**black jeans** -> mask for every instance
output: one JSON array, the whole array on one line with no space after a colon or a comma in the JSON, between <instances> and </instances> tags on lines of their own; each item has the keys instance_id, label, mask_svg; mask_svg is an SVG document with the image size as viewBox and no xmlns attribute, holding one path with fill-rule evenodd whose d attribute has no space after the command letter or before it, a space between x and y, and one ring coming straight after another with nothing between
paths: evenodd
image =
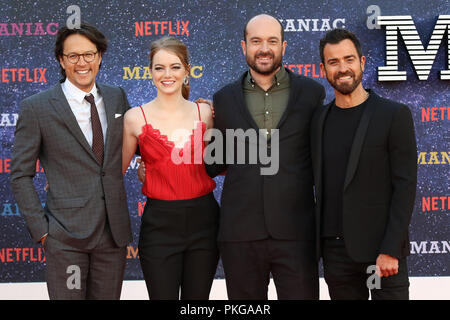
<instances>
[{"instance_id":1,"label":"black jeans","mask_svg":"<svg viewBox=\"0 0 450 320\"><path fill-rule=\"evenodd\" d=\"M193 199L169 201L164 200L148 199L143 213L139 241L139 257L150 299L157 300L207 300L208 298L218 263L219 255L217 247L217 238L219 211L219 207L212 193Z\"/></svg>"},{"instance_id":2,"label":"black jeans","mask_svg":"<svg viewBox=\"0 0 450 320\"><path fill-rule=\"evenodd\" d=\"M409 282L406 258L400 259L398 274L387 277L378 278L380 281L378 286L373 270L367 268L374 266L377 262L361 263L355 262L349 257L342 238L324 238L322 241L322 251L325 280L328 286L330 296L332 300L368 300L370 291L372 300L409 300Z\"/></svg>"},{"instance_id":3,"label":"black jeans","mask_svg":"<svg viewBox=\"0 0 450 320\"><path fill-rule=\"evenodd\" d=\"M219 246L226 279L228 298L232 300L267 300L268 287L271 273L273 278L279 300L317 300L319 296L319 288L318 265L315 253L315 243L311 241L302 241L266 239L257 241L239 242L219 242Z\"/></svg>"}]
</instances>

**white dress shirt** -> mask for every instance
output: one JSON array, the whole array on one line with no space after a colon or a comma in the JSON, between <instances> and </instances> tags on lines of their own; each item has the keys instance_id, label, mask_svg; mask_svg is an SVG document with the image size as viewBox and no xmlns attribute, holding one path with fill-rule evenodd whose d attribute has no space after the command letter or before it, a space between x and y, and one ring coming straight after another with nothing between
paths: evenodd
<instances>
[{"instance_id":1,"label":"white dress shirt","mask_svg":"<svg viewBox=\"0 0 450 320\"><path fill-rule=\"evenodd\" d=\"M61 84L63 92L76 119L89 145L92 146L93 135L92 132L90 104L87 100L84 99L87 93L78 88L67 79ZM102 96L97 91L96 85L95 84L90 92L94 97L102 128L103 133L104 143L106 142L107 122L105 107Z\"/></svg>"}]
</instances>

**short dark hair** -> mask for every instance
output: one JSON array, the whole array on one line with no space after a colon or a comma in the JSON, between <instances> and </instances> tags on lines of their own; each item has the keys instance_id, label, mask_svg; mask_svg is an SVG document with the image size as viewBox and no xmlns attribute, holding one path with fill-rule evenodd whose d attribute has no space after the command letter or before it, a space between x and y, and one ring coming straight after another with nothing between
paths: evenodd
<instances>
[{"instance_id":1,"label":"short dark hair","mask_svg":"<svg viewBox=\"0 0 450 320\"><path fill-rule=\"evenodd\" d=\"M277 21L279 23L281 31L281 42L285 41L284 40L284 30L283 26L279 20L272 16L267 14L263 14L270 17L271 17ZM256 17L256 16L255 16L250 19L249 19L245 25L243 32L244 43L245 42L246 42L247 31L247 27L249 23L252 19ZM256 15L258 16L260 15Z\"/></svg>"},{"instance_id":2,"label":"short dark hair","mask_svg":"<svg viewBox=\"0 0 450 320\"><path fill-rule=\"evenodd\" d=\"M348 39L352 41L355 47L359 57L361 59L362 55L362 51L360 43L358 39L355 34L345 29L336 28L326 33L326 34L320 41L320 52L321 62L325 64L324 57L324 48L326 44L336 44L346 39Z\"/></svg>"},{"instance_id":3,"label":"short dark hair","mask_svg":"<svg viewBox=\"0 0 450 320\"><path fill-rule=\"evenodd\" d=\"M97 50L100 56L107 50L108 44L106 37L99 30L93 26L85 22L80 23L80 28L73 28L71 29L66 26L63 27L58 30L55 46L54 53L57 60L59 63L59 58L63 56L63 48L65 40L71 35L75 34L79 34L84 36L96 45ZM61 67L59 68L64 79L66 78L66 74L64 69Z\"/></svg>"}]
</instances>

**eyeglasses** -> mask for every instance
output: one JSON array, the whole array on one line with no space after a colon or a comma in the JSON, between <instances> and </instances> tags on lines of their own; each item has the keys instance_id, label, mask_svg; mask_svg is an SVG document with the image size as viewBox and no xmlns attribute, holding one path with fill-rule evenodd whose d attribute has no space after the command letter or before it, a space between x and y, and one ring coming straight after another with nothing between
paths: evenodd
<instances>
[{"instance_id":1,"label":"eyeglasses","mask_svg":"<svg viewBox=\"0 0 450 320\"><path fill-rule=\"evenodd\" d=\"M67 55L65 54L62 55L66 57L67 57L68 61L73 64L75 64L79 62L80 56L83 56L84 61L87 63L93 62L95 58L95 56L98 52L98 51L96 52L89 52L82 54L71 53Z\"/></svg>"}]
</instances>

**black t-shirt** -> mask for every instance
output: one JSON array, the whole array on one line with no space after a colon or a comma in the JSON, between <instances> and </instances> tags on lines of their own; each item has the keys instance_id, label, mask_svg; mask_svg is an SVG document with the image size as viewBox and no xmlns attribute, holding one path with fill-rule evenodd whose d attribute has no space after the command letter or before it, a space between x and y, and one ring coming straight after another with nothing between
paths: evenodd
<instances>
[{"instance_id":1,"label":"black t-shirt","mask_svg":"<svg viewBox=\"0 0 450 320\"><path fill-rule=\"evenodd\" d=\"M343 236L343 232L342 228L343 222L343 190L348 161L355 133L360 121L366 102L357 106L349 108L340 108L334 104L331 106L324 124L322 153L323 155L322 167L323 171L323 208L321 222L321 237L328 237Z\"/></svg>"}]
</instances>

